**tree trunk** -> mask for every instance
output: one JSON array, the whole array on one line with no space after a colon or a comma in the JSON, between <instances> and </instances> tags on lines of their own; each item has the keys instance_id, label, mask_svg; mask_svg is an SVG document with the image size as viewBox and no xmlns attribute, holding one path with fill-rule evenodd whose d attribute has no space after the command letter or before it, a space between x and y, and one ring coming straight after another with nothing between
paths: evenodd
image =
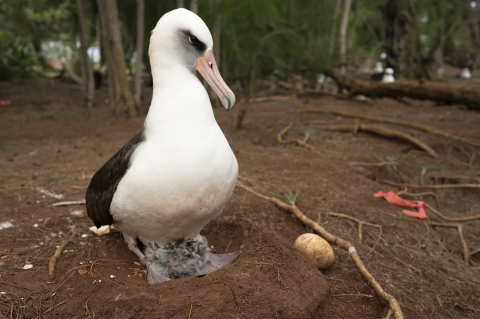
<instances>
[{"instance_id":1,"label":"tree trunk","mask_svg":"<svg viewBox=\"0 0 480 319\"><path fill-rule=\"evenodd\" d=\"M107 25L109 37L109 43L113 60L113 65L115 69L116 77L120 85L120 100L116 110L120 115L126 115L129 117L134 117L138 115L138 111L131 91L126 72L126 65L124 57L124 53L120 31L120 26L118 18L118 12L116 0L97 0L97 2L104 2L105 15L107 19Z\"/></svg>"},{"instance_id":2,"label":"tree trunk","mask_svg":"<svg viewBox=\"0 0 480 319\"><path fill-rule=\"evenodd\" d=\"M349 16L351 5L352 0L345 0L342 16L340 28L340 61L342 65L342 73L345 73L346 53L346 48L347 44L346 39L347 31Z\"/></svg>"},{"instance_id":3,"label":"tree trunk","mask_svg":"<svg viewBox=\"0 0 480 319\"><path fill-rule=\"evenodd\" d=\"M99 17L101 29L102 46L102 54L105 58L106 64L107 65L108 83L110 105L112 109L117 110L117 106L119 101L120 95L120 87L118 79L116 75L115 69L110 42L110 37L108 31L108 23L105 11L106 11L105 4L104 0L97 0L99 12Z\"/></svg>"},{"instance_id":4,"label":"tree trunk","mask_svg":"<svg viewBox=\"0 0 480 319\"><path fill-rule=\"evenodd\" d=\"M385 6L379 7L383 15L385 27L385 37L384 46L387 57L387 65L395 70L396 74L400 74L408 78L429 78L429 75L418 30L416 24L415 13L407 0L388 0Z\"/></svg>"},{"instance_id":5,"label":"tree trunk","mask_svg":"<svg viewBox=\"0 0 480 319\"><path fill-rule=\"evenodd\" d=\"M142 85L142 64L143 56L144 34L144 0L137 0L137 21L136 50L135 73L134 83L135 93L135 101L137 106L140 105Z\"/></svg>"},{"instance_id":6,"label":"tree trunk","mask_svg":"<svg viewBox=\"0 0 480 319\"><path fill-rule=\"evenodd\" d=\"M397 81L394 83L384 83L358 80L352 79L335 71L329 71L328 75L334 79L340 87L350 90L352 95L357 94L368 96L397 98L400 97L406 97L423 100L441 101L442 102L462 104L475 109L480 109L480 89L471 87L461 86L456 86L440 82L424 81Z\"/></svg>"},{"instance_id":7,"label":"tree trunk","mask_svg":"<svg viewBox=\"0 0 480 319\"><path fill-rule=\"evenodd\" d=\"M336 0L335 7L333 15L333 20L332 25L329 42L328 60L330 61L332 55L334 51L335 41L335 36L337 28L338 18L338 16L342 2L342 0Z\"/></svg>"},{"instance_id":8,"label":"tree trunk","mask_svg":"<svg viewBox=\"0 0 480 319\"><path fill-rule=\"evenodd\" d=\"M81 72L83 83L83 88L84 96L87 107L92 107L94 102L95 94L95 90L93 72L91 64L87 53L88 45L86 34L87 34L86 19L86 11L85 0L77 0L78 13L79 21L80 45L80 50Z\"/></svg>"},{"instance_id":9,"label":"tree trunk","mask_svg":"<svg viewBox=\"0 0 480 319\"><path fill-rule=\"evenodd\" d=\"M198 0L191 0L190 5L190 11L195 12L193 13L198 14Z\"/></svg>"},{"instance_id":10,"label":"tree trunk","mask_svg":"<svg viewBox=\"0 0 480 319\"><path fill-rule=\"evenodd\" d=\"M185 3L184 0L177 0L177 8L183 8L185 7Z\"/></svg>"},{"instance_id":11,"label":"tree trunk","mask_svg":"<svg viewBox=\"0 0 480 319\"><path fill-rule=\"evenodd\" d=\"M472 41L474 50L474 61L469 65L464 65L464 67L468 67L472 69L472 70L476 68L476 65L479 59L480 53L480 30L479 25L477 21L476 11L469 5L464 9L464 18L469 28Z\"/></svg>"}]
</instances>

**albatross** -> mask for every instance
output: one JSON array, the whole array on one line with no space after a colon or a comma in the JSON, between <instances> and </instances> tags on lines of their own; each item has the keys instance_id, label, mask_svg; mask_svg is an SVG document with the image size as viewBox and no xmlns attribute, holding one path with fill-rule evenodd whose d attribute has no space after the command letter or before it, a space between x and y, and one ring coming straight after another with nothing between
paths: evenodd
<instances>
[{"instance_id":1,"label":"albatross","mask_svg":"<svg viewBox=\"0 0 480 319\"><path fill-rule=\"evenodd\" d=\"M87 213L97 227L115 224L116 228L122 232L129 249L137 255L148 271L147 280L152 284L189 276L205 275L233 262L240 252L219 255L211 253L207 239L199 233L207 223L221 214L235 187L238 171L238 162L226 138L215 120L208 93L194 72L199 72L217 94L226 110L230 110L235 102L235 97L220 75L213 53L213 41L209 29L200 17L185 9L176 9L162 16L151 34L149 52L154 87L151 105L142 128L93 175L86 194Z\"/></svg>"}]
</instances>

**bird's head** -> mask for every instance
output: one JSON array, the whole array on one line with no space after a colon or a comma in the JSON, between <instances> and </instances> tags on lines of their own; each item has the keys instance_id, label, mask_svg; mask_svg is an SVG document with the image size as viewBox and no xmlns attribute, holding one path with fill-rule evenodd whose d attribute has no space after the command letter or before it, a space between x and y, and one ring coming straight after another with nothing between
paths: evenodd
<instances>
[{"instance_id":1,"label":"bird's head","mask_svg":"<svg viewBox=\"0 0 480 319\"><path fill-rule=\"evenodd\" d=\"M191 11L184 9L176 9L165 14L158 22L151 35L149 51L150 61L153 69L158 61L162 61L170 65L177 64L187 68L192 71L198 71L213 89L221 101L226 110L230 110L235 103L235 96L221 76L212 50L213 46L213 40L210 32L203 20ZM156 66L159 68L165 67L165 64Z\"/></svg>"}]
</instances>

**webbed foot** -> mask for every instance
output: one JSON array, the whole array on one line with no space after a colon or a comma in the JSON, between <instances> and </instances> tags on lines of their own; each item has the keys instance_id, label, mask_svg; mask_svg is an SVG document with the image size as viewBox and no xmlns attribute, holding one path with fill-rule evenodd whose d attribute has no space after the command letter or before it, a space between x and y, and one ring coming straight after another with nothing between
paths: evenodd
<instances>
[{"instance_id":1,"label":"webbed foot","mask_svg":"<svg viewBox=\"0 0 480 319\"><path fill-rule=\"evenodd\" d=\"M205 255L204 263L203 262L197 275L199 276L207 274L219 269L232 263L240 254L240 252L236 252L225 254L213 254L208 251Z\"/></svg>"}]
</instances>

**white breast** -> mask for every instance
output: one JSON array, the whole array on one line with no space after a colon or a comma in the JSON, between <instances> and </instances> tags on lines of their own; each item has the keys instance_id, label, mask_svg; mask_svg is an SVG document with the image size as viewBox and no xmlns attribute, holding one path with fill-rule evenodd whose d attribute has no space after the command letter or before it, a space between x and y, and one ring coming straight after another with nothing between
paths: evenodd
<instances>
[{"instance_id":1,"label":"white breast","mask_svg":"<svg viewBox=\"0 0 480 319\"><path fill-rule=\"evenodd\" d=\"M197 236L206 223L220 214L231 195L236 182L238 167L236 159L218 126L205 128L193 136L186 134L180 135L174 140L148 140L139 146L133 155L131 167L119 184L111 205L111 213L120 230L131 236L137 236L147 242L163 243L180 238L192 238Z\"/></svg>"}]
</instances>

